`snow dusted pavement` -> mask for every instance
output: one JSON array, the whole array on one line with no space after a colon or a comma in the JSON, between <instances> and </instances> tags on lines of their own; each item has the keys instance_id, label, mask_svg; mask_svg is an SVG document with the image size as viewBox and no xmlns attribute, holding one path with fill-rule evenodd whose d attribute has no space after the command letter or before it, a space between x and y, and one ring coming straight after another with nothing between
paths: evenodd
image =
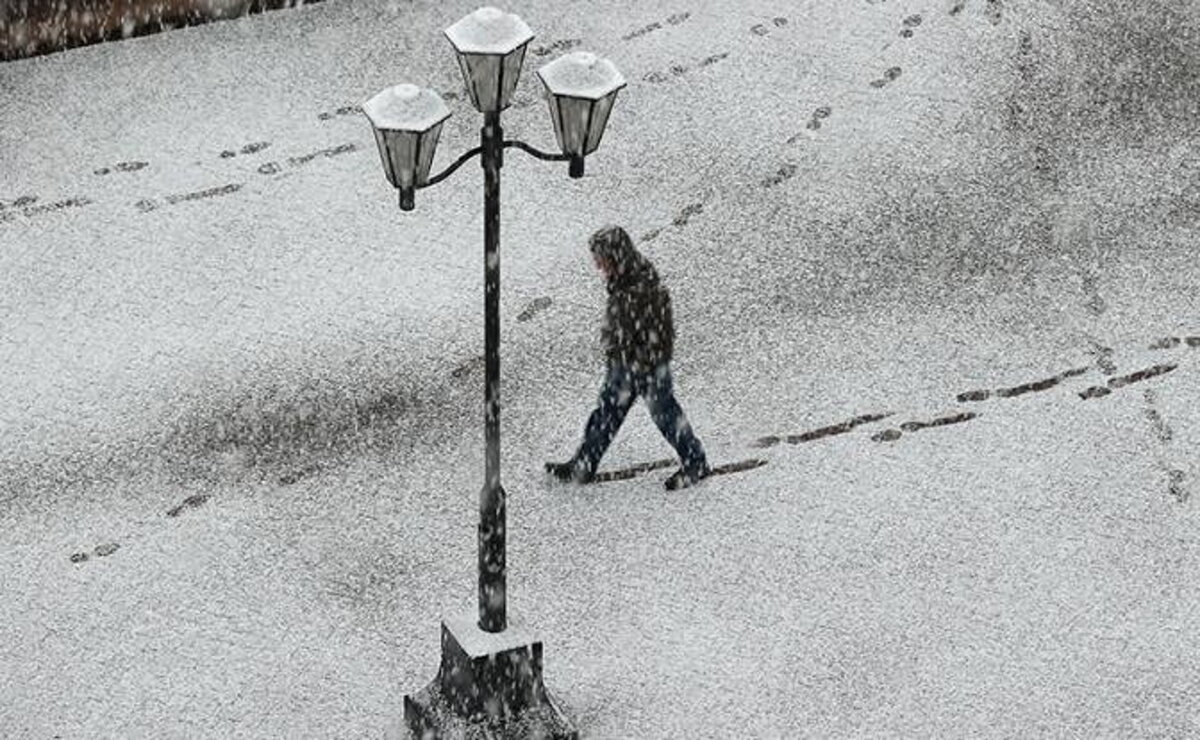
<instances>
[{"instance_id":1,"label":"snow dusted pavement","mask_svg":"<svg viewBox=\"0 0 1200 740\"><path fill-rule=\"evenodd\" d=\"M1043 2L555 2L512 4L536 33L505 132L547 149L554 136L532 70L571 49L609 56L629 79L585 179L513 152L504 163L503 450L509 505L510 610L543 637L548 686L586 738L1200 736L1200 539L1197 535L1200 339L1195 251L1200 204L1194 126L1197 17L1166 3L1151 14L1125 3ZM6 737L376 737L398 734L403 699L435 676L440 618L474 609L476 497L482 481L481 180L467 167L399 213L358 105L380 89L407 79L440 89L451 107L435 168L475 143L478 129L441 30L475 7L472 3L327 2L0 65L0 631L0 733ZM669 468L585 488L551 484L541 464L571 453L601 379L596 331L604 294L584 249L590 230L611 220L625 224L671 286L679 330L675 373L680 399L714 463L761 457L767 465L673 493L661 488ZM658 460L670 452L643 411L633 411L602 468Z\"/></svg>"}]
</instances>

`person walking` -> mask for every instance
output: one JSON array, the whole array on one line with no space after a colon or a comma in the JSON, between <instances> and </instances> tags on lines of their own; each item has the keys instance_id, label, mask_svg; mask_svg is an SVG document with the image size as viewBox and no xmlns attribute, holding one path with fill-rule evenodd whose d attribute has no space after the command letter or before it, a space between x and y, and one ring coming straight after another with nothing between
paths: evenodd
<instances>
[{"instance_id":1,"label":"person walking","mask_svg":"<svg viewBox=\"0 0 1200 740\"><path fill-rule=\"evenodd\" d=\"M680 457L681 467L664 483L668 489L685 488L708 476L711 471L703 448L674 395L671 367L675 336L670 295L652 263L636 249L625 229L611 224L596 231L588 241L596 266L607 282L608 300L601 334L607 361L607 373L596 407L586 423L582 442L569 462L547 463L546 470L559 480L586 483L594 479L599 461L616 435L636 398L643 397L655 424Z\"/></svg>"}]
</instances>

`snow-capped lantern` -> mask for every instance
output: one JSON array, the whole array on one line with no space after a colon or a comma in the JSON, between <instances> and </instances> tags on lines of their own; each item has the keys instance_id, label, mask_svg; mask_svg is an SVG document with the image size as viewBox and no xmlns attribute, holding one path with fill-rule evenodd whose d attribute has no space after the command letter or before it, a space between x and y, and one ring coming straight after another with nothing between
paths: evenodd
<instances>
[{"instance_id":1,"label":"snow-capped lantern","mask_svg":"<svg viewBox=\"0 0 1200 740\"><path fill-rule=\"evenodd\" d=\"M527 25L517 16L489 5L478 9L447 28L444 33L454 47L465 85L475 108L484 113L496 113L509 107L521 70L527 45L534 35Z\"/></svg>"},{"instance_id":2,"label":"snow-capped lantern","mask_svg":"<svg viewBox=\"0 0 1200 740\"><path fill-rule=\"evenodd\" d=\"M441 97L433 90L406 83L387 88L373 97L363 105L364 112L372 124L386 176L391 184L399 190L400 208L406 211L414 209L414 191L427 183L443 122L452 114Z\"/></svg>"},{"instance_id":3,"label":"snow-capped lantern","mask_svg":"<svg viewBox=\"0 0 1200 740\"><path fill-rule=\"evenodd\" d=\"M563 154L570 157L569 176L577 178L584 174L584 157L596 150L599 145L618 91L626 85L625 79L612 62L589 52L580 51L568 54L544 66L537 72L545 87L556 137Z\"/></svg>"}]
</instances>

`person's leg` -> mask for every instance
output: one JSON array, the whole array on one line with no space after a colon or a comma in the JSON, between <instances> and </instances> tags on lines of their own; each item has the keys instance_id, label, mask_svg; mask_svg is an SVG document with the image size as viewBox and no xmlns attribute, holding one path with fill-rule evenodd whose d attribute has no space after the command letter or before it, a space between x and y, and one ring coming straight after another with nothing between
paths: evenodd
<instances>
[{"instance_id":1,"label":"person's leg","mask_svg":"<svg viewBox=\"0 0 1200 740\"><path fill-rule=\"evenodd\" d=\"M659 430L676 451L687 475L693 477L707 473L707 459L702 445L694 433L688 420L674 395L672 378L669 365L664 363L648 376L644 393L651 416Z\"/></svg>"},{"instance_id":2,"label":"person's leg","mask_svg":"<svg viewBox=\"0 0 1200 740\"><path fill-rule=\"evenodd\" d=\"M620 428L637 395L631 374L625 367L611 367L604 385L600 393L597 407L591 414L586 425L583 440L574 458L577 469L582 472L584 478L590 478L595 472L602 457Z\"/></svg>"}]
</instances>

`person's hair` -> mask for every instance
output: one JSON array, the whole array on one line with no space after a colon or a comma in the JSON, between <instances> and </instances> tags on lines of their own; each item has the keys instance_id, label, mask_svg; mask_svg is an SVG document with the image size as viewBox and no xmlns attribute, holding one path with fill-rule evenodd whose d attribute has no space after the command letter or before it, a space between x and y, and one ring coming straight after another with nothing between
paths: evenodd
<instances>
[{"instance_id":1,"label":"person's hair","mask_svg":"<svg viewBox=\"0 0 1200 740\"><path fill-rule=\"evenodd\" d=\"M592 254L599 258L607 260L616 265L622 265L630 261L635 255L635 250L631 239L626 231L622 227L615 225L606 225L594 232L589 240L589 246Z\"/></svg>"}]
</instances>

